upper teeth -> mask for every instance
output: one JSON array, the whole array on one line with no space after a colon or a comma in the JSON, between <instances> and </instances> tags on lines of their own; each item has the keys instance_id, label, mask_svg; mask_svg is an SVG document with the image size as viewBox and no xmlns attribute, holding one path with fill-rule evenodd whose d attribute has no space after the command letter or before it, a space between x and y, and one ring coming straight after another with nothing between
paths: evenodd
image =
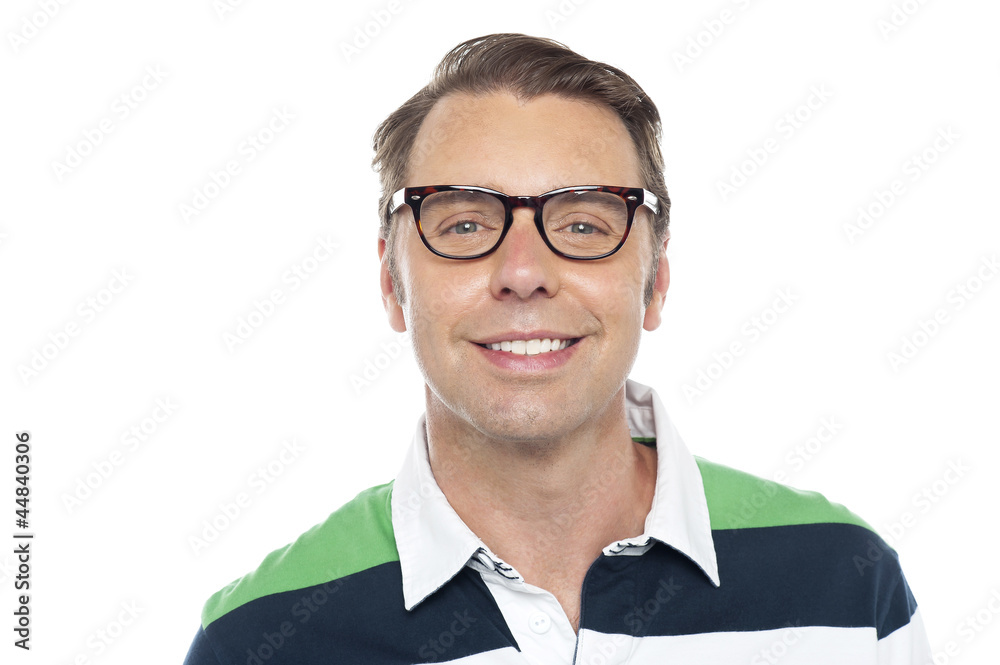
<instances>
[{"instance_id":1,"label":"upper teeth","mask_svg":"<svg viewBox=\"0 0 1000 665\"><path fill-rule=\"evenodd\" d=\"M552 351L557 351L566 348L569 344L570 340L551 339L533 339L529 340L520 340L506 341L484 345L493 350L498 350L505 351L521 355L535 355Z\"/></svg>"}]
</instances>

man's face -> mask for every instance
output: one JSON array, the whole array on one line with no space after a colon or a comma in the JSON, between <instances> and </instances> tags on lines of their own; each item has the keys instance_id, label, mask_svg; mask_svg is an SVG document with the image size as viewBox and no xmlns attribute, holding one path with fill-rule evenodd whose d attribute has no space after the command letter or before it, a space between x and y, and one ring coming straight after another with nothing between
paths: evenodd
<instances>
[{"instance_id":1,"label":"man's face","mask_svg":"<svg viewBox=\"0 0 1000 665\"><path fill-rule=\"evenodd\" d=\"M655 294L648 308L643 305L643 287L652 265L652 219L646 207L639 207L628 242L615 254L605 259L586 261L565 259L550 252L536 230L531 208L515 208L513 225L500 247L488 257L462 261L436 257L421 244L409 208L403 207L395 220L397 276L406 304L397 303L384 254L385 244L380 240L382 294L393 329L410 331L415 355L427 382L428 411L457 431L471 427L494 439L526 442L570 436L579 428L594 424L621 390L636 356L642 328L656 329L669 278L665 254L661 254ZM536 195L571 185L642 186L637 155L626 127L610 108L548 94L520 104L511 94L444 97L429 113L418 134L406 185L477 185L513 195ZM565 349L529 355L487 348L492 342L522 342L530 354L536 338L570 342Z\"/></svg>"}]
</instances>

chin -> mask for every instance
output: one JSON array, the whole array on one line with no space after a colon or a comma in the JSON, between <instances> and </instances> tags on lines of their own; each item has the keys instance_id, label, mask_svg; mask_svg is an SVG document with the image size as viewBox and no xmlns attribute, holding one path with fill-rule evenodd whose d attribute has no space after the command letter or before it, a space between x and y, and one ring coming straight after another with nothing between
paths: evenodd
<instances>
[{"instance_id":1,"label":"chin","mask_svg":"<svg viewBox=\"0 0 1000 665\"><path fill-rule=\"evenodd\" d=\"M579 423L569 423L567 416L572 413L578 419L586 416L583 409L566 404L565 400L554 399L549 403L542 403L530 392L523 397L487 403L481 402L464 409L464 417L484 436L501 441L530 443L546 441L559 438L572 432Z\"/></svg>"}]
</instances>

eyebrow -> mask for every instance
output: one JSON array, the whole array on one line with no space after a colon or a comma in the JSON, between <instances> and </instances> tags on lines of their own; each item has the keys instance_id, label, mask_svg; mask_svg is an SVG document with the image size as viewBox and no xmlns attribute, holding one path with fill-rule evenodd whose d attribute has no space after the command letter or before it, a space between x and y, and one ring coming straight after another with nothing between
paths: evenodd
<instances>
[{"instance_id":1,"label":"eyebrow","mask_svg":"<svg viewBox=\"0 0 1000 665\"><path fill-rule=\"evenodd\" d=\"M620 198L610 199L607 192L583 191L574 193L574 200L582 201L589 204L595 204L602 208L614 211L619 211L622 207L622 201Z\"/></svg>"},{"instance_id":2,"label":"eyebrow","mask_svg":"<svg viewBox=\"0 0 1000 665\"><path fill-rule=\"evenodd\" d=\"M473 190L447 190L434 193L435 198L442 201L453 201L460 202L466 200L472 200L484 197L490 197L491 195L486 193Z\"/></svg>"}]
</instances>

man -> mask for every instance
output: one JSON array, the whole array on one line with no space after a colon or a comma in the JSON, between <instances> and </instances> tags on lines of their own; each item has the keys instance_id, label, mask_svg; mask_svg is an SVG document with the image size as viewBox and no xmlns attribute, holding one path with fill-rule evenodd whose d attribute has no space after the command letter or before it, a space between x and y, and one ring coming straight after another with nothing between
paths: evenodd
<instances>
[{"instance_id":1,"label":"man","mask_svg":"<svg viewBox=\"0 0 1000 665\"><path fill-rule=\"evenodd\" d=\"M669 202L663 181L657 109L637 84L620 70L583 58L555 42L518 35L492 35L462 43L444 58L430 84L389 117L375 133L376 162L382 183L381 290L391 327L409 333L425 382L426 410L396 481L366 491L209 600L186 663L587 663L923 663L928 652L919 613L892 550L856 516L814 494L801 493L690 456L652 389L627 380L643 330L657 329L669 280L667 258Z\"/></svg>"}]
</instances>

